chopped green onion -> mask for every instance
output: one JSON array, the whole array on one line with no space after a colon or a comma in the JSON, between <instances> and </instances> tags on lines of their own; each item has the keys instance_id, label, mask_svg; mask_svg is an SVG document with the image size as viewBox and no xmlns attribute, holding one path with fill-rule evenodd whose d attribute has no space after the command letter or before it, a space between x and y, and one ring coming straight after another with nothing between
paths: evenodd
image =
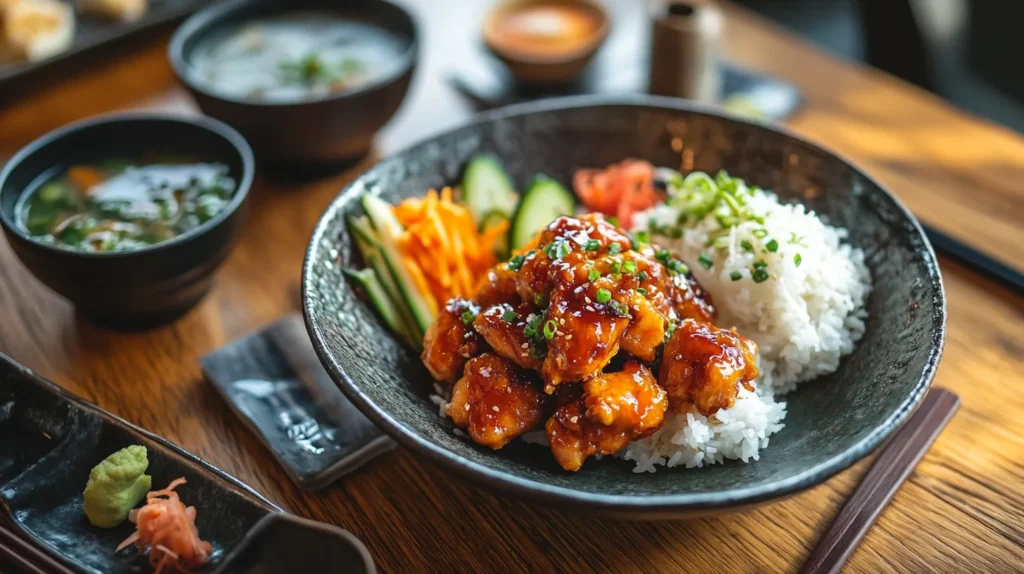
<instances>
[{"instance_id":1,"label":"chopped green onion","mask_svg":"<svg viewBox=\"0 0 1024 574\"><path fill-rule=\"evenodd\" d=\"M659 249L655 254L655 259L663 263L667 263L670 257L670 252L666 249Z\"/></svg>"},{"instance_id":2,"label":"chopped green onion","mask_svg":"<svg viewBox=\"0 0 1024 574\"><path fill-rule=\"evenodd\" d=\"M755 267L751 275L751 277L755 283L760 283L766 281L769 277L768 272L762 267Z\"/></svg>"},{"instance_id":3,"label":"chopped green onion","mask_svg":"<svg viewBox=\"0 0 1024 574\"><path fill-rule=\"evenodd\" d=\"M642 282L647 280L650 276L644 271L640 271L637 276L638 281Z\"/></svg>"},{"instance_id":4,"label":"chopped green onion","mask_svg":"<svg viewBox=\"0 0 1024 574\"><path fill-rule=\"evenodd\" d=\"M597 280L601 276L600 272L595 269L591 269L588 274L588 280L592 282Z\"/></svg>"},{"instance_id":5,"label":"chopped green onion","mask_svg":"<svg viewBox=\"0 0 1024 574\"><path fill-rule=\"evenodd\" d=\"M672 272L679 274L685 274L689 272L689 267L677 259L673 259L668 262L667 268ZM708 267L710 269L710 263Z\"/></svg>"},{"instance_id":6,"label":"chopped green onion","mask_svg":"<svg viewBox=\"0 0 1024 574\"><path fill-rule=\"evenodd\" d=\"M752 231L752 234L757 238L762 239L768 235L768 231L767 230L762 228L763 229L756 229Z\"/></svg>"},{"instance_id":7,"label":"chopped green onion","mask_svg":"<svg viewBox=\"0 0 1024 574\"><path fill-rule=\"evenodd\" d=\"M753 268L758 269L763 269L767 267L767 263L763 260L758 260L753 263Z\"/></svg>"},{"instance_id":8,"label":"chopped green onion","mask_svg":"<svg viewBox=\"0 0 1024 574\"><path fill-rule=\"evenodd\" d=\"M607 303L611 298L611 294L609 290L602 288L596 292L596 298L599 303Z\"/></svg>"},{"instance_id":9,"label":"chopped green onion","mask_svg":"<svg viewBox=\"0 0 1024 574\"><path fill-rule=\"evenodd\" d=\"M741 273L737 271L732 271L734 272L730 273L730 277L732 281L737 281L741 279L742 278L742 274Z\"/></svg>"},{"instance_id":10,"label":"chopped green onion","mask_svg":"<svg viewBox=\"0 0 1024 574\"><path fill-rule=\"evenodd\" d=\"M710 269L713 265L713 261L706 253L702 252L698 258L698 262L706 269Z\"/></svg>"},{"instance_id":11,"label":"chopped green onion","mask_svg":"<svg viewBox=\"0 0 1024 574\"><path fill-rule=\"evenodd\" d=\"M611 266L611 272L614 273L620 273L622 269L622 263L619 261L614 261Z\"/></svg>"},{"instance_id":12,"label":"chopped green onion","mask_svg":"<svg viewBox=\"0 0 1024 574\"><path fill-rule=\"evenodd\" d=\"M770 252L776 252L778 249L778 242L774 239L772 239L765 244L766 249Z\"/></svg>"},{"instance_id":13,"label":"chopped green onion","mask_svg":"<svg viewBox=\"0 0 1024 574\"><path fill-rule=\"evenodd\" d=\"M622 304L616 301L609 301L608 305L616 314L620 316L625 317L629 316L629 309L628 305Z\"/></svg>"},{"instance_id":14,"label":"chopped green onion","mask_svg":"<svg viewBox=\"0 0 1024 574\"><path fill-rule=\"evenodd\" d=\"M752 253L754 250L752 243L748 240L745 239L740 242L741 247L746 251Z\"/></svg>"},{"instance_id":15,"label":"chopped green onion","mask_svg":"<svg viewBox=\"0 0 1024 574\"><path fill-rule=\"evenodd\" d=\"M502 320L507 323L514 323L518 317L515 311L511 309L506 309L502 315Z\"/></svg>"},{"instance_id":16,"label":"chopped green onion","mask_svg":"<svg viewBox=\"0 0 1024 574\"><path fill-rule=\"evenodd\" d=\"M538 328L542 319L542 315L532 315L528 321L524 330L524 335L528 338L533 338L537 336L538 332Z\"/></svg>"},{"instance_id":17,"label":"chopped green onion","mask_svg":"<svg viewBox=\"0 0 1024 574\"><path fill-rule=\"evenodd\" d=\"M637 288L635 291L639 294L645 297L646 297L648 293L646 289L642 288Z\"/></svg>"},{"instance_id":18,"label":"chopped green onion","mask_svg":"<svg viewBox=\"0 0 1024 574\"><path fill-rule=\"evenodd\" d=\"M796 267L797 267L801 266L802 258L800 253L798 253L794 255L794 259L793 260Z\"/></svg>"},{"instance_id":19,"label":"chopped green onion","mask_svg":"<svg viewBox=\"0 0 1024 574\"><path fill-rule=\"evenodd\" d=\"M608 249L609 254L613 256L618 255L621 251L621 245L618 243L612 243L609 247L609 251Z\"/></svg>"},{"instance_id":20,"label":"chopped green onion","mask_svg":"<svg viewBox=\"0 0 1024 574\"><path fill-rule=\"evenodd\" d=\"M623 269L625 273L636 273L636 262L632 260L623 262Z\"/></svg>"},{"instance_id":21,"label":"chopped green onion","mask_svg":"<svg viewBox=\"0 0 1024 574\"><path fill-rule=\"evenodd\" d=\"M553 319L547 321L544 326L543 332L546 339L553 339L555 334L557 330L557 324Z\"/></svg>"},{"instance_id":22,"label":"chopped green onion","mask_svg":"<svg viewBox=\"0 0 1024 574\"><path fill-rule=\"evenodd\" d=\"M513 271L518 272L521 268L524 262L525 262L525 258L521 255L515 255L509 260L508 264L508 268Z\"/></svg>"},{"instance_id":23,"label":"chopped green onion","mask_svg":"<svg viewBox=\"0 0 1024 574\"><path fill-rule=\"evenodd\" d=\"M632 235L633 245L633 249L637 249L642 245L650 243L650 235L648 231L641 230L636 232Z\"/></svg>"},{"instance_id":24,"label":"chopped green onion","mask_svg":"<svg viewBox=\"0 0 1024 574\"><path fill-rule=\"evenodd\" d=\"M561 238L557 238L545 247L545 252L550 259L559 259L563 258L571 252L571 247L568 242Z\"/></svg>"},{"instance_id":25,"label":"chopped green onion","mask_svg":"<svg viewBox=\"0 0 1024 574\"><path fill-rule=\"evenodd\" d=\"M612 225L617 227L619 224L617 217L613 216L609 216L605 218L606 222L607 222Z\"/></svg>"},{"instance_id":26,"label":"chopped green onion","mask_svg":"<svg viewBox=\"0 0 1024 574\"><path fill-rule=\"evenodd\" d=\"M475 318L475 316L472 312L467 310L461 314L461 319L464 324L468 326L472 323Z\"/></svg>"},{"instance_id":27,"label":"chopped green onion","mask_svg":"<svg viewBox=\"0 0 1024 574\"><path fill-rule=\"evenodd\" d=\"M548 305L547 296L541 293L536 293L534 297L534 303L536 307L542 308L546 308Z\"/></svg>"},{"instance_id":28,"label":"chopped green onion","mask_svg":"<svg viewBox=\"0 0 1024 574\"><path fill-rule=\"evenodd\" d=\"M600 246L600 241L593 239L589 239L585 245L585 251L595 251L599 250Z\"/></svg>"}]
</instances>

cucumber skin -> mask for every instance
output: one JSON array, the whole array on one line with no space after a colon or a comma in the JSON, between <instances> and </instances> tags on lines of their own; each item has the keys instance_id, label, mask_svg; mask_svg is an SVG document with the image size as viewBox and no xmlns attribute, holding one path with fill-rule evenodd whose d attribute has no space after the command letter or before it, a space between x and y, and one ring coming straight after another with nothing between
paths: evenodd
<instances>
[{"instance_id":1,"label":"cucumber skin","mask_svg":"<svg viewBox=\"0 0 1024 574\"><path fill-rule=\"evenodd\" d=\"M560 216L574 215L577 203L575 195L567 189L558 181L540 173L533 179L520 199L518 206L512 217L509 232L509 242L512 252L521 248L538 232ZM521 229L526 223L525 218L531 214L526 210L537 209L529 207L535 202L531 196L544 191L548 188L559 195L561 200L567 200L566 203L557 215L540 228L531 231ZM546 203L541 203L540 206L547 207Z\"/></svg>"},{"instance_id":2,"label":"cucumber skin","mask_svg":"<svg viewBox=\"0 0 1024 574\"><path fill-rule=\"evenodd\" d=\"M380 243L367 218L358 219L349 217L349 226L354 242L363 256L364 261L375 273L378 279L397 311L402 324L402 329L398 330L405 340L410 343L412 347L418 349L421 345L421 338L418 332L418 326L402 295L382 253Z\"/></svg>"},{"instance_id":3,"label":"cucumber skin","mask_svg":"<svg viewBox=\"0 0 1024 574\"><path fill-rule=\"evenodd\" d=\"M395 243L395 227L401 228L400 224L391 212L391 205L376 196L364 195L361 200L363 207L372 223L377 231L381 247L381 254L406 304L410 310L417 327L417 338L421 339L435 318L430 307L416 288L404 267Z\"/></svg>"},{"instance_id":4,"label":"cucumber skin","mask_svg":"<svg viewBox=\"0 0 1024 574\"><path fill-rule=\"evenodd\" d=\"M347 269L343 272L359 285L365 293L372 305L386 325L402 340L407 344L415 346L409 335L405 330L399 311L383 286L373 269L366 268L358 271Z\"/></svg>"},{"instance_id":5,"label":"cucumber skin","mask_svg":"<svg viewBox=\"0 0 1024 574\"><path fill-rule=\"evenodd\" d=\"M470 159L464 171L462 180L463 198L462 202L469 210L478 226L482 230L485 216L494 210L502 213L509 218L515 210L518 196L511 178L499 160L491 154L479 154ZM495 186L486 192L484 188L491 187L492 182Z\"/></svg>"}]
</instances>

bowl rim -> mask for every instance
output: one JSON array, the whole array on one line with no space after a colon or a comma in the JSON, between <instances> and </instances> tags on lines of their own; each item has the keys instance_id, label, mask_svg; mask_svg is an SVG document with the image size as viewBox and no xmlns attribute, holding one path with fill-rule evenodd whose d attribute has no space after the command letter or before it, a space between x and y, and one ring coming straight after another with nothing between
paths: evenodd
<instances>
[{"instance_id":1,"label":"bowl rim","mask_svg":"<svg viewBox=\"0 0 1024 574\"><path fill-rule=\"evenodd\" d=\"M740 117L708 105L668 97L634 94L630 95L588 95L563 97L511 105L477 115L473 121L418 141L372 166L348 183L326 209L313 232L303 265L302 280L303 316L317 354L338 387L365 415L402 445L425 456L447 470L462 474L479 483L499 488L500 492L562 506L573 506L605 512L684 512L742 507L791 495L821 483L867 456L908 419L920 404L931 385L944 347L947 315L945 291L935 254L918 221L895 195L843 156L794 134L776 123ZM323 333L312 309L313 264L320 251L319 243L329 231L327 222L350 200L356 182L388 162L400 161L400 156L428 145L438 138L490 122L542 112L606 106L624 106L703 114L768 129L837 158L877 187L905 219L926 256L923 262L928 272L934 307L926 362L920 377L909 395L892 414L865 437L841 453L787 478L764 485L706 492L645 495L594 493L548 484L519 476L472 461L413 433L363 393L328 350Z\"/></svg>"},{"instance_id":2,"label":"bowl rim","mask_svg":"<svg viewBox=\"0 0 1024 574\"><path fill-rule=\"evenodd\" d=\"M611 33L611 19L606 8L594 0L502 0L488 10L481 25L480 36L484 44L492 53L518 63L539 66L558 66L578 61L596 54ZM501 46L495 40L495 29L499 18L520 7L544 3L553 5L576 4L584 6L600 16L600 26L586 40L580 47L556 54L544 55L528 54L522 51Z\"/></svg>"},{"instance_id":3,"label":"bowl rim","mask_svg":"<svg viewBox=\"0 0 1024 574\"><path fill-rule=\"evenodd\" d=\"M386 5L404 15L410 21L412 32L409 45L399 58L399 64L386 74L375 76L373 80L354 89L345 90L322 97L283 101L264 101L230 97L208 88L200 82L195 82L189 72L192 67L185 55L185 44L195 37L200 37L208 33L222 23L227 24L235 13L258 4L271 5L274 12L295 12L311 8L302 6L301 0L295 4L271 0L228 0L221 2L215 2L192 15L177 28L168 43L167 54L168 60L178 80L194 92L213 100L260 108L277 109L342 101L391 85L409 73L418 60L420 33L417 20L410 11L388 0L374 0L374 4ZM318 8L325 11L344 9L345 3L340 3L331 8Z\"/></svg>"},{"instance_id":4,"label":"bowl rim","mask_svg":"<svg viewBox=\"0 0 1024 574\"><path fill-rule=\"evenodd\" d=\"M231 145L238 154L242 165L241 175L231 199L225 207L211 219L188 231L165 241L137 249L109 252L94 252L78 251L42 243L20 228L14 218L8 217L6 210L0 209L0 225L9 233L45 252L66 256L107 260L128 258L160 252L174 247L206 233L220 225L235 213L247 198L255 176L255 159L248 142L235 129L220 121L208 117L156 112L120 112L91 117L60 127L41 136L20 149L0 171L0 195L12 173L29 157L55 142L73 134L108 125L136 122L154 122L186 125L206 131L208 136L219 137ZM16 192L19 198L27 190L21 189Z\"/></svg>"}]
</instances>

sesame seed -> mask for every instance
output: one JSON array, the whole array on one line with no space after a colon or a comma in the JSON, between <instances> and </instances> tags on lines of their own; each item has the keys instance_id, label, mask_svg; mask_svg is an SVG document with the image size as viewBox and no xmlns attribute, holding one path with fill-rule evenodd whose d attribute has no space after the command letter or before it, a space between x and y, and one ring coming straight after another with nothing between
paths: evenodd
<instances>
[{"instance_id":1,"label":"sesame seed","mask_svg":"<svg viewBox=\"0 0 1024 574\"><path fill-rule=\"evenodd\" d=\"M527 349L529 348L529 343L523 343L520 348Z\"/></svg>"},{"instance_id":2,"label":"sesame seed","mask_svg":"<svg viewBox=\"0 0 1024 574\"><path fill-rule=\"evenodd\" d=\"M578 420L578 416L573 416L570 420L570 422L576 424Z\"/></svg>"},{"instance_id":3,"label":"sesame seed","mask_svg":"<svg viewBox=\"0 0 1024 574\"><path fill-rule=\"evenodd\" d=\"M560 318L559 320L559 324L562 325L566 324L565 323L565 319L564 318Z\"/></svg>"},{"instance_id":4,"label":"sesame seed","mask_svg":"<svg viewBox=\"0 0 1024 574\"><path fill-rule=\"evenodd\" d=\"M500 411L499 407L495 405L496 406L492 406L492 411L496 412L500 412Z\"/></svg>"},{"instance_id":5,"label":"sesame seed","mask_svg":"<svg viewBox=\"0 0 1024 574\"><path fill-rule=\"evenodd\" d=\"M592 303L591 298L590 300L589 296L585 296L584 301L588 304Z\"/></svg>"},{"instance_id":6,"label":"sesame seed","mask_svg":"<svg viewBox=\"0 0 1024 574\"><path fill-rule=\"evenodd\" d=\"M464 407L465 412L466 411L469 411L470 409L471 408L469 403L467 402Z\"/></svg>"},{"instance_id":7,"label":"sesame seed","mask_svg":"<svg viewBox=\"0 0 1024 574\"><path fill-rule=\"evenodd\" d=\"M571 333L567 335L566 336L566 340L570 340L572 339L572 335Z\"/></svg>"}]
</instances>

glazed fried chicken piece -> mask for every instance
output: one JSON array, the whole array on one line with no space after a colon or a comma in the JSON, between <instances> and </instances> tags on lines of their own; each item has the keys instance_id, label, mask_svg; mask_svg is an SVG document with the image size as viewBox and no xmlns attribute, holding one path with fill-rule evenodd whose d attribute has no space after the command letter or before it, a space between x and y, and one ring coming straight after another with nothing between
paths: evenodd
<instances>
[{"instance_id":1,"label":"glazed fried chicken piece","mask_svg":"<svg viewBox=\"0 0 1024 574\"><path fill-rule=\"evenodd\" d=\"M491 353L485 353L467 362L464 376L453 386L453 393L447 411L456 426L467 428L470 436L476 443L498 450L505 446L508 442L539 424L543 417L546 398L534 385L528 374L509 362Z\"/></svg>"},{"instance_id":2,"label":"glazed fried chicken piece","mask_svg":"<svg viewBox=\"0 0 1024 574\"><path fill-rule=\"evenodd\" d=\"M560 383L584 380L597 374L603 369L619 350L619 342L629 323L629 319L605 304L596 304L596 291L601 288L592 284L589 288L581 288L578 294L568 289L559 289L553 292L547 317L555 329L553 337L547 341L547 353L541 370L545 383L545 392L550 394Z\"/></svg>"},{"instance_id":3,"label":"glazed fried chicken piece","mask_svg":"<svg viewBox=\"0 0 1024 574\"><path fill-rule=\"evenodd\" d=\"M671 407L681 413L692 403L702 415L709 416L719 410L732 407L739 392L741 385L750 391L754 388L752 381L759 375L756 363L757 347L754 342L741 336L730 330L721 329L710 324L688 319L679 324L664 348L658 381L667 392Z\"/></svg>"},{"instance_id":4,"label":"glazed fried chicken piece","mask_svg":"<svg viewBox=\"0 0 1024 574\"><path fill-rule=\"evenodd\" d=\"M635 295L631 303L633 319L625 331L620 342L620 349L648 363L655 361L658 347L663 343L668 322L665 316L658 312L650 301L641 295Z\"/></svg>"},{"instance_id":5,"label":"glazed fried chicken piece","mask_svg":"<svg viewBox=\"0 0 1024 574\"><path fill-rule=\"evenodd\" d=\"M669 299L680 319L692 319L702 322L713 324L717 317L717 310L713 305L711 297L696 281L691 275L678 274L671 277L670 285L667 289Z\"/></svg>"},{"instance_id":6,"label":"glazed fried chicken piece","mask_svg":"<svg viewBox=\"0 0 1024 574\"><path fill-rule=\"evenodd\" d=\"M494 266L485 276L477 287L476 292L473 298L476 303L484 308L502 304L516 305L520 300L516 288L516 273L509 269L507 262Z\"/></svg>"},{"instance_id":7,"label":"glazed fried chicken piece","mask_svg":"<svg viewBox=\"0 0 1024 574\"><path fill-rule=\"evenodd\" d=\"M555 459L565 470L578 471L586 459L595 454L613 454L630 442L653 433L663 424L667 404L665 391L658 386L651 371L639 362L631 361L625 364L621 372L601 374L583 383L583 396L560 406L546 423L546 433Z\"/></svg>"},{"instance_id":8,"label":"glazed fried chicken piece","mask_svg":"<svg viewBox=\"0 0 1024 574\"><path fill-rule=\"evenodd\" d=\"M497 355L513 362L523 368L534 370L539 370L542 364L531 347L531 341L525 333L528 320L534 315L534 308L528 304L521 304L514 308L507 304L491 306L477 315L473 322L473 327L484 339Z\"/></svg>"},{"instance_id":9,"label":"glazed fried chicken piece","mask_svg":"<svg viewBox=\"0 0 1024 574\"><path fill-rule=\"evenodd\" d=\"M472 318L479 313L479 308L472 302L455 296L448 302L428 329L424 337L421 359L434 378L439 381L454 381L460 377L467 359L474 357L481 352L483 344L481 339L471 326Z\"/></svg>"}]
</instances>

